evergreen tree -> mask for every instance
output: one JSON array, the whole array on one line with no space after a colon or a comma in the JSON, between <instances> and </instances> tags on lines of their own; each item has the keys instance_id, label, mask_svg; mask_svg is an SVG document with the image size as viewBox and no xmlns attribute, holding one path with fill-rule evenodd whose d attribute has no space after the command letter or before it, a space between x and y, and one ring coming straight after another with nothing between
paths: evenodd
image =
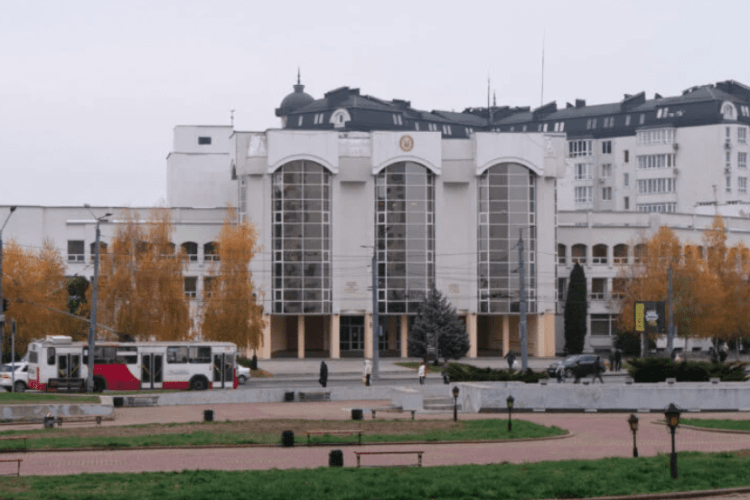
<instances>
[{"instance_id":1,"label":"evergreen tree","mask_svg":"<svg viewBox=\"0 0 750 500\"><path fill-rule=\"evenodd\" d=\"M585 338L587 331L587 292L585 275L582 267L577 262L571 272L564 314L564 327L565 347L567 354L579 354L583 351Z\"/></svg>"},{"instance_id":2,"label":"evergreen tree","mask_svg":"<svg viewBox=\"0 0 750 500\"><path fill-rule=\"evenodd\" d=\"M433 288L420 307L419 311L409 335L408 346L409 356L427 358L430 350L434 349L436 341L438 349L436 358L441 357L446 360L451 359L461 359L469 350L469 339L464 326L460 322L455 309L439 291Z\"/></svg>"}]
</instances>

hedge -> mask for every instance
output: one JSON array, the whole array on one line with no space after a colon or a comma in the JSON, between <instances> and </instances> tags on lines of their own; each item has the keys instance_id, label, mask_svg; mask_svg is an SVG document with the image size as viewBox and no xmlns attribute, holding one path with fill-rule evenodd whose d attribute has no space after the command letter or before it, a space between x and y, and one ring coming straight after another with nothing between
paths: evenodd
<instances>
[{"instance_id":1,"label":"hedge","mask_svg":"<svg viewBox=\"0 0 750 500\"><path fill-rule=\"evenodd\" d=\"M629 360L628 372L635 382L642 383L662 382L669 378L674 378L679 381L707 382L712 378L720 378L722 382L737 381L745 381L749 378L744 374L747 363L737 362L731 363L684 361L676 364L671 358L651 357L637 358Z\"/></svg>"},{"instance_id":2,"label":"hedge","mask_svg":"<svg viewBox=\"0 0 750 500\"><path fill-rule=\"evenodd\" d=\"M535 372L529 369L525 372L510 370L497 370L489 368L479 368L472 365L452 362L449 363L447 372L451 381L456 382L495 381L519 381L529 383L536 383L540 380L549 378L547 372Z\"/></svg>"}]
</instances>

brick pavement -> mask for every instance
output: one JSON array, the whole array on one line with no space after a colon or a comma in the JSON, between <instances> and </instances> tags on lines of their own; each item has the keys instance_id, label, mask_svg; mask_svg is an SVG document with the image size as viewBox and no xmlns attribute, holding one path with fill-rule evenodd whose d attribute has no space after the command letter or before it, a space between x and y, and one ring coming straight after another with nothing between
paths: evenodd
<instances>
[{"instance_id":1,"label":"brick pavement","mask_svg":"<svg viewBox=\"0 0 750 500\"><path fill-rule=\"evenodd\" d=\"M496 463L506 461L514 463L571 459L596 459L615 456L628 457L632 455L632 435L626 422L628 414L525 414L515 417L546 425L554 425L568 430L574 435L563 439L529 442L442 444L429 444L311 447L298 446L291 448L269 447L215 449L60 452L7 454L4 458L23 457L22 475L63 475L87 472L121 472L178 471L186 469L242 470L280 468L313 468L327 466L329 449L339 448L344 451L345 466L356 464L354 450L425 450L423 461L425 466ZM365 408L382 405L382 401L351 401L322 403L278 403L118 409L116 420L103 425L129 425L153 422L186 422L202 420L203 410L209 408L215 411L215 420L246 420L266 418L350 419L350 408ZM750 449L750 435L712 433L679 428L677 436L677 451L716 451ZM671 443L668 429L654 423L664 417L659 414L641 414L638 444L640 456L649 456L670 451ZM745 418L745 414L732 413L720 414L702 414L706 418ZM505 415L472 415L460 415L461 419L493 418L506 419ZM392 462L395 457L368 457L368 464ZM420 414L417 419L452 418L447 414ZM408 462L412 457L402 457Z\"/></svg>"}]
</instances>

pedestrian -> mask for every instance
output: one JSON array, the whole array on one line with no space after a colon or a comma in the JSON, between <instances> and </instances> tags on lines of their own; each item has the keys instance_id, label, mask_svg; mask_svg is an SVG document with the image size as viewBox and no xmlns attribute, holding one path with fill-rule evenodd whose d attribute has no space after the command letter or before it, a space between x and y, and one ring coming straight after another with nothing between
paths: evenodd
<instances>
[{"instance_id":1,"label":"pedestrian","mask_svg":"<svg viewBox=\"0 0 750 500\"><path fill-rule=\"evenodd\" d=\"M728 344L725 342L723 342L720 347L719 350L719 359L722 363L727 359L729 350Z\"/></svg>"},{"instance_id":2,"label":"pedestrian","mask_svg":"<svg viewBox=\"0 0 750 500\"><path fill-rule=\"evenodd\" d=\"M372 371L371 362L369 359L365 359L363 373L363 381L364 385L369 387L371 384L371 377Z\"/></svg>"},{"instance_id":3,"label":"pedestrian","mask_svg":"<svg viewBox=\"0 0 750 500\"><path fill-rule=\"evenodd\" d=\"M718 362L718 355L716 349L712 345L709 349L709 354L711 361L715 363Z\"/></svg>"},{"instance_id":4,"label":"pedestrian","mask_svg":"<svg viewBox=\"0 0 750 500\"><path fill-rule=\"evenodd\" d=\"M443 364L441 372L444 384L449 384L450 382L448 372L448 367L449 363L447 359Z\"/></svg>"},{"instance_id":5,"label":"pedestrian","mask_svg":"<svg viewBox=\"0 0 750 500\"><path fill-rule=\"evenodd\" d=\"M508 363L509 369L513 369L513 365L516 358L516 356L513 350L509 350L505 357Z\"/></svg>"},{"instance_id":6,"label":"pedestrian","mask_svg":"<svg viewBox=\"0 0 750 500\"><path fill-rule=\"evenodd\" d=\"M326 363L323 361L321 361L319 382L324 389L327 385L328 373L328 369Z\"/></svg>"},{"instance_id":7,"label":"pedestrian","mask_svg":"<svg viewBox=\"0 0 750 500\"><path fill-rule=\"evenodd\" d=\"M597 377L602 384L603 382L602 373L605 369L603 362L598 355L593 368L592 380L592 384L596 381Z\"/></svg>"},{"instance_id":8,"label":"pedestrian","mask_svg":"<svg viewBox=\"0 0 750 500\"><path fill-rule=\"evenodd\" d=\"M615 371L619 371L621 368L622 355L622 351L618 348L615 349L614 356L615 367L614 368Z\"/></svg>"},{"instance_id":9,"label":"pedestrian","mask_svg":"<svg viewBox=\"0 0 750 500\"><path fill-rule=\"evenodd\" d=\"M565 371L564 362L560 361L562 362L559 362L556 369L556 373L557 383L565 383Z\"/></svg>"},{"instance_id":10,"label":"pedestrian","mask_svg":"<svg viewBox=\"0 0 750 500\"><path fill-rule=\"evenodd\" d=\"M609 350L609 363L610 371L614 371L615 369L615 357L614 350Z\"/></svg>"},{"instance_id":11,"label":"pedestrian","mask_svg":"<svg viewBox=\"0 0 750 500\"><path fill-rule=\"evenodd\" d=\"M420 385L424 385L426 368L424 361L420 361L420 364L418 369L418 373L419 381Z\"/></svg>"}]
</instances>

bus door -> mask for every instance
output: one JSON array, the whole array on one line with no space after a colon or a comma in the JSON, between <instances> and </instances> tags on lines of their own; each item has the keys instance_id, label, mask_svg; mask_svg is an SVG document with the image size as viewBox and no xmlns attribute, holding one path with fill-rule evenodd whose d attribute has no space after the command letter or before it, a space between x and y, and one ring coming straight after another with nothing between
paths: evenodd
<instances>
[{"instance_id":1,"label":"bus door","mask_svg":"<svg viewBox=\"0 0 750 500\"><path fill-rule=\"evenodd\" d=\"M143 352L141 356L141 389L158 389L162 388L163 378L163 354L161 353Z\"/></svg>"},{"instance_id":2,"label":"bus door","mask_svg":"<svg viewBox=\"0 0 750 500\"><path fill-rule=\"evenodd\" d=\"M234 354L220 354L214 353L213 372L213 388L233 388L234 378Z\"/></svg>"},{"instance_id":3,"label":"bus door","mask_svg":"<svg viewBox=\"0 0 750 500\"><path fill-rule=\"evenodd\" d=\"M82 379L81 368L81 357L80 353L58 353L57 378L64 379Z\"/></svg>"}]
</instances>

